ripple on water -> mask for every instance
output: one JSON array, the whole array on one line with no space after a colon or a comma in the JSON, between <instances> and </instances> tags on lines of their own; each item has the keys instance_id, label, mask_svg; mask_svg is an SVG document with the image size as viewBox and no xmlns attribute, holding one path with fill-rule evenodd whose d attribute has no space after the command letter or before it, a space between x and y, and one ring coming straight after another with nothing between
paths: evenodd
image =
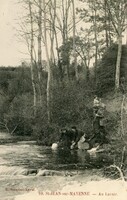
<instances>
[{"instance_id":1,"label":"ripple on water","mask_svg":"<svg viewBox=\"0 0 127 200\"><path fill-rule=\"evenodd\" d=\"M10 176L17 175L22 175L23 173L26 169L25 169L21 167L14 166L10 167L11 166L2 165L4 166L0 166L0 175Z\"/></svg>"},{"instance_id":2,"label":"ripple on water","mask_svg":"<svg viewBox=\"0 0 127 200\"><path fill-rule=\"evenodd\" d=\"M91 157L93 156L89 155L86 151L61 151L53 152L50 147L48 148L43 146L39 146L35 144L27 144L25 141L25 145L22 140L22 143L17 143L2 145L0 145L0 158L1 158L0 162L0 166L6 165L8 167L14 167L32 169L45 169L43 168L49 169L60 170L75 169L79 170L80 169L85 169L98 168L103 166L104 165L109 164L110 160L107 154L101 153L96 154L98 155Z\"/></svg>"}]
</instances>

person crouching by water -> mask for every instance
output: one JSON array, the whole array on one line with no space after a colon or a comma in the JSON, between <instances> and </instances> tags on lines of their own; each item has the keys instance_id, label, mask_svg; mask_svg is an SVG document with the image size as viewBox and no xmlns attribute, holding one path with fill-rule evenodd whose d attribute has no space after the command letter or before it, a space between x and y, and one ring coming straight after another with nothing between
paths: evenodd
<instances>
[{"instance_id":1,"label":"person crouching by water","mask_svg":"<svg viewBox=\"0 0 127 200\"><path fill-rule=\"evenodd\" d=\"M69 133L67 128L62 128L60 131L59 145L59 148L69 148L71 144Z\"/></svg>"},{"instance_id":2,"label":"person crouching by water","mask_svg":"<svg viewBox=\"0 0 127 200\"><path fill-rule=\"evenodd\" d=\"M78 130L76 126L72 126L70 129L64 128L61 129L60 133L59 144L59 148L72 149L73 149L77 148L77 144L81 137L84 133L83 132Z\"/></svg>"},{"instance_id":3,"label":"person crouching by water","mask_svg":"<svg viewBox=\"0 0 127 200\"><path fill-rule=\"evenodd\" d=\"M88 149L89 144L88 143L87 141L88 139L86 135L82 130L78 130L74 125L71 129L72 139L72 144L70 148L73 149L80 149L85 150L83 149Z\"/></svg>"},{"instance_id":4,"label":"person crouching by water","mask_svg":"<svg viewBox=\"0 0 127 200\"><path fill-rule=\"evenodd\" d=\"M74 148L77 143L79 133L78 135L78 128L77 130L76 126L72 126L71 128L67 129L66 128L66 132L64 129L64 132L62 131L63 132L61 136L61 139L64 143L64 147L71 149L75 149Z\"/></svg>"}]
</instances>

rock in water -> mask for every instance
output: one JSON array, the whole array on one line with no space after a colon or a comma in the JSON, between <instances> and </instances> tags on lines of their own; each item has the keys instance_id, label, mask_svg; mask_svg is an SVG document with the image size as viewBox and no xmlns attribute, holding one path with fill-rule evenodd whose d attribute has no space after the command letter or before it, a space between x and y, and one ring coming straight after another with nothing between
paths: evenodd
<instances>
[{"instance_id":1,"label":"rock in water","mask_svg":"<svg viewBox=\"0 0 127 200\"><path fill-rule=\"evenodd\" d=\"M43 169L45 170L39 170L38 174L36 175L39 176L64 176L64 172L60 172L55 170L49 170Z\"/></svg>"},{"instance_id":2,"label":"rock in water","mask_svg":"<svg viewBox=\"0 0 127 200\"><path fill-rule=\"evenodd\" d=\"M57 143L53 143L51 147L53 149L51 150L56 150L58 148L58 144Z\"/></svg>"}]
</instances>

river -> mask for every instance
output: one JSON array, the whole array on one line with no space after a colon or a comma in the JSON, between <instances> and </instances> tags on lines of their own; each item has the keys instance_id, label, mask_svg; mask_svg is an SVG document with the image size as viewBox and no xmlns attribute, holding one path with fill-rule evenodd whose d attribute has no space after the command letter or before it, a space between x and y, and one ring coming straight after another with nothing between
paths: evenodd
<instances>
[{"instance_id":1,"label":"river","mask_svg":"<svg viewBox=\"0 0 127 200\"><path fill-rule=\"evenodd\" d=\"M1 133L0 136L1 140L0 151L0 194L1 200L13 200L18 199L17 195L21 195L25 194L29 192L36 192L35 189L42 191L48 190L52 191L61 190L67 184L71 182L77 181L84 182L93 180L95 181L100 180L104 180L103 171L103 167L112 164L112 158L106 154L108 152L102 152L94 154L90 154L85 151L78 150L74 151L75 150L68 151L62 150L56 151L52 151L51 147L41 146L37 145L35 141L25 140L19 141L13 141L13 137L5 133ZM11 142L8 141L11 137Z\"/></svg>"}]
</instances>

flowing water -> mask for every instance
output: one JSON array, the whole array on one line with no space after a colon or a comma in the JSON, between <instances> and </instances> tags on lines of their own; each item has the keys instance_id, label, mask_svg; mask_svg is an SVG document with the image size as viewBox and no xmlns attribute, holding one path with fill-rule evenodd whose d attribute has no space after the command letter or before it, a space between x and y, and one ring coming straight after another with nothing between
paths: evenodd
<instances>
[{"instance_id":1,"label":"flowing water","mask_svg":"<svg viewBox=\"0 0 127 200\"><path fill-rule=\"evenodd\" d=\"M95 154L90 154L85 151L78 150L74 151L75 150L68 151L62 150L56 151L52 151L51 147L38 146L35 141L24 141L7 143L5 142L11 138L6 133L1 133L0 136L1 140L0 151L0 193L2 197L0 200L4 199L8 199L13 196L16 192L12 191L12 188L23 188L21 187L33 188L43 184L43 189L45 184L49 177L45 178L38 178L38 174L41 172L44 172L44 170L54 171L58 175L68 174L71 175L80 171L87 174L93 174L91 173L97 174L99 169L106 165L112 164L112 158L108 156L106 152L102 152ZM4 198L7 195L8 198ZM14 139L11 137L12 141ZM1 142L4 141L4 144ZM47 175L43 173L43 175ZM53 184L52 187L53 189ZM6 194L5 193L6 190Z\"/></svg>"},{"instance_id":2,"label":"flowing water","mask_svg":"<svg viewBox=\"0 0 127 200\"><path fill-rule=\"evenodd\" d=\"M39 169L60 170L74 170L89 168L89 169L94 168L99 168L109 164L110 163L112 159L107 156L107 153L101 152L97 154L90 154L84 151L80 150L76 150L66 151L64 150L54 151L49 147L42 146L38 146L35 141L23 141L21 142L11 143L0 145L0 175L4 175L9 174L11 175L21 173L21 169L35 169L39 170Z\"/></svg>"}]
</instances>

